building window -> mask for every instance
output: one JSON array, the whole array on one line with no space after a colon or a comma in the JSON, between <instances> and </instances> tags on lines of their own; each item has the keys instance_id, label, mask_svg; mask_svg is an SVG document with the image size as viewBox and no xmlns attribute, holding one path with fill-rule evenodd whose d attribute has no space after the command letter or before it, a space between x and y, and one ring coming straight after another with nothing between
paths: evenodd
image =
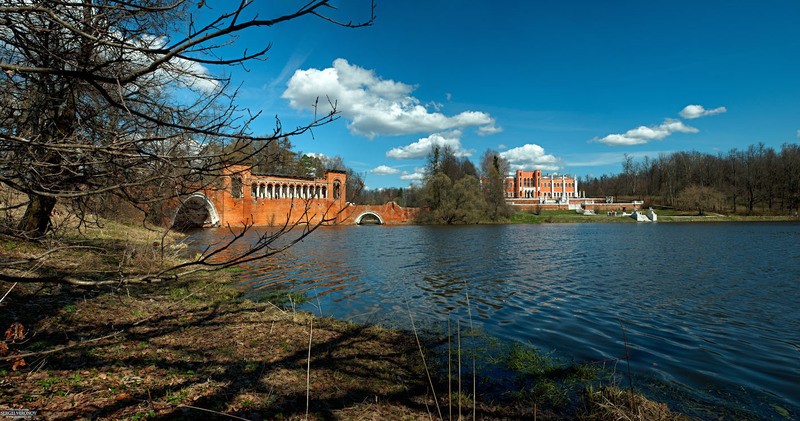
<instances>
[{"instance_id":1,"label":"building window","mask_svg":"<svg viewBox=\"0 0 800 421\"><path fill-rule=\"evenodd\" d=\"M341 185L339 180L335 180L333 186L333 199L339 199L340 195Z\"/></svg>"},{"instance_id":2,"label":"building window","mask_svg":"<svg viewBox=\"0 0 800 421\"><path fill-rule=\"evenodd\" d=\"M232 197L237 198L241 198L243 195L243 183L241 177L233 177L231 180L231 191Z\"/></svg>"}]
</instances>

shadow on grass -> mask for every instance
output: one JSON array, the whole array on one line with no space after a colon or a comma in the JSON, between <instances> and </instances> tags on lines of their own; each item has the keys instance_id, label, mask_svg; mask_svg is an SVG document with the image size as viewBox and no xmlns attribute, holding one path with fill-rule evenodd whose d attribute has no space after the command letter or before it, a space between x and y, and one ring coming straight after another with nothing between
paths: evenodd
<instances>
[{"instance_id":1,"label":"shadow on grass","mask_svg":"<svg viewBox=\"0 0 800 421\"><path fill-rule=\"evenodd\" d=\"M134 418L189 419L222 417L226 414L252 419L305 418L309 335L312 321L308 315L279 310L272 305L234 299L228 290L205 282L184 281L170 285L98 290L61 286L36 289L31 284L15 290L5 301L3 312L30 329L27 341L16 345L20 352L49 349L125 329L127 333L115 338L45 356L26 358L27 366L19 371L11 371L8 360L2 366L4 386L0 392L0 408L36 410L47 419L91 418ZM311 349L309 411L312 418L327 419L342 417L376 416L418 418L436 412L413 336L372 326L357 325L326 319L314 319ZM188 299L178 299L175 291L196 293ZM153 317L138 326L138 320ZM490 415L481 409L479 416Z\"/></svg>"}]
</instances>

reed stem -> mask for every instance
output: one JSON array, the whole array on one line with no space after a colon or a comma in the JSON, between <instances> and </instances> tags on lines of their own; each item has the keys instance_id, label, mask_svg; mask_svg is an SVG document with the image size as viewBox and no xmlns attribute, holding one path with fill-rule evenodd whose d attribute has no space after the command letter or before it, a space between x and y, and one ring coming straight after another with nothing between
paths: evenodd
<instances>
[{"instance_id":1,"label":"reed stem","mask_svg":"<svg viewBox=\"0 0 800 421\"><path fill-rule=\"evenodd\" d=\"M310 322L309 341L308 351L307 368L307 382L306 405L306 410L305 419L308 420L309 411L310 405L310 366L312 345L313 329L313 317Z\"/></svg>"},{"instance_id":2,"label":"reed stem","mask_svg":"<svg viewBox=\"0 0 800 421\"><path fill-rule=\"evenodd\" d=\"M441 409L439 405L430 373L425 359L423 350L418 335L410 309L407 302L407 308L412 327L421 357L429 383L432 395L433 395L435 403L439 417L439 419L443 419Z\"/></svg>"}]
</instances>

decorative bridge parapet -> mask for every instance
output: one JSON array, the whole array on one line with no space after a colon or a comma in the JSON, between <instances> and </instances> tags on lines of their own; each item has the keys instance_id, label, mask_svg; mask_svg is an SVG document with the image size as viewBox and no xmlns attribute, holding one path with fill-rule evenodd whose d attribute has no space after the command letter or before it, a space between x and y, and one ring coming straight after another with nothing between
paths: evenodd
<instances>
[{"instance_id":1,"label":"decorative bridge parapet","mask_svg":"<svg viewBox=\"0 0 800 421\"><path fill-rule=\"evenodd\" d=\"M358 224L370 222L384 224L402 224L412 222L417 208L403 208L392 202L377 206L352 204L346 201L346 173L342 171L327 171L322 178L289 177L274 175L253 174L248 166L229 166L215 187L201 190L174 202L169 213L169 225L181 228L193 226L280 226L286 224Z\"/></svg>"},{"instance_id":2,"label":"decorative bridge parapet","mask_svg":"<svg viewBox=\"0 0 800 421\"><path fill-rule=\"evenodd\" d=\"M350 204L345 211L346 216L343 222L345 224L379 223L380 224L405 224L412 223L419 208L407 208L401 207L394 202L389 202L383 205L358 205Z\"/></svg>"}]
</instances>

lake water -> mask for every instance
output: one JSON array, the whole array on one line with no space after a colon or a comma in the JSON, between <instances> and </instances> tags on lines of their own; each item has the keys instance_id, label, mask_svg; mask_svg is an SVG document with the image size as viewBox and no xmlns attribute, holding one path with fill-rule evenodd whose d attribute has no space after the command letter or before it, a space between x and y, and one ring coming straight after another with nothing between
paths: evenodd
<instances>
[{"instance_id":1,"label":"lake water","mask_svg":"<svg viewBox=\"0 0 800 421\"><path fill-rule=\"evenodd\" d=\"M467 291L475 325L500 340L528 343L580 362L618 358L625 354L621 325L626 329L632 371L636 373L637 387L685 412L706 416L697 406L738 408L759 417L800 417L800 224L780 223L654 224L561 224L440 227L418 226L359 226L322 228L283 254L246 270L241 283L253 293L278 287L306 292L310 299L303 309L355 322L374 323L409 329L407 305L419 325L439 326L448 319L468 320ZM209 243L225 233L221 230L206 230L192 235L197 244Z\"/></svg>"}]
</instances>

